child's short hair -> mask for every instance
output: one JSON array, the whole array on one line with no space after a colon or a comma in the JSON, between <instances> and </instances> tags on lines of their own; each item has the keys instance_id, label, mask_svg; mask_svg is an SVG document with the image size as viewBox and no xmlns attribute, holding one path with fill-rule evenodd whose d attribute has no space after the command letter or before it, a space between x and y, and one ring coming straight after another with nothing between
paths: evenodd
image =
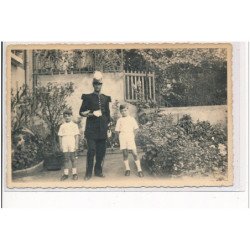
<instances>
[{"instance_id":1,"label":"child's short hair","mask_svg":"<svg viewBox=\"0 0 250 250\"><path fill-rule=\"evenodd\" d=\"M119 108L120 110L120 111L124 109L128 109L128 105L126 104L121 104Z\"/></svg>"},{"instance_id":2,"label":"child's short hair","mask_svg":"<svg viewBox=\"0 0 250 250\"><path fill-rule=\"evenodd\" d=\"M73 112L72 114L72 110L68 109L63 112L63 116L67 115L71 115L72 117Z\"/></svg>"}]
</instances>

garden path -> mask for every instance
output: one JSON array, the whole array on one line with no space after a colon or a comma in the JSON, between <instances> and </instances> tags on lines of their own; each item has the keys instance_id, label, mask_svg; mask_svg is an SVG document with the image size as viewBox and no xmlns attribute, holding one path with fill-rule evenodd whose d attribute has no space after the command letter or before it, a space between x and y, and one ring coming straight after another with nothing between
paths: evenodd
<instances>
[{"instance_id":1,"label":"garden path","mask_svg":"<svg viewBox=\"0 0 250 250\"><path fill-rule=\"evenodd\" d=\"M60 181L60 178L63 172L62 170L57 171L53 171L43 170L33 175L24 177L20 177L13 180L15 183L27 185L27 187L32 186L28 184L33 183L37 187L46 185L46 183L52 183L54 188L55 187L69 184L69 186L80 187L89 187L97 185L99 187L105 187L107 186L112 187L119 186L127 186L127 183L131 183L132 186L145 186L142 184L148 181L153 181L156 177L150 175L144 170L144 177L140 179L137 175L136 167L131 154L129 157L131 172L129 177L124 176L124 169L123 161L121 153L109 153L106 154L103 171L106 178L101 178L93 176L89 181L84 181L84 177L86 169L86 156L79 156L76 162L76 167L77 165L79 180L75 181L70 178L64 182Z\"/></svg>"}]
</instances>

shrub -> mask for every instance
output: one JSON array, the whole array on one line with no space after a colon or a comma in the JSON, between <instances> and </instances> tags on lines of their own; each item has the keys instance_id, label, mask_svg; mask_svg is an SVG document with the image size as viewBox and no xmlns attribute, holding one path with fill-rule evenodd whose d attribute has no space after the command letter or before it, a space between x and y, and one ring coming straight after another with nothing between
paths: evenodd
<instances>
[{"instance_id":1,"label":"shrub","mask_svg":"<svg viewBox=\"0 0 250 250\"><path fill-rule=\"evenodd\" d=\"M66 83L62 85L49 82L44 86L39 85L36 89L36 97L38 110L37 115L39 117L46 123L48 127L50 132L50 136L48 138L49 142L48 146L48 152L52 152L55 153L59 151L58 137L57 135L62 119L62 114L64 110L70 108L67 103L67 99L74 91L74 85L72 82Z\"/></svg>"},{"instance_id":2,"label":"shrub","mask_svg":"<svg viewBox=\"0 0 250 250\"><path fill-rule=\"evenodd\" d=\"M114 100L116 101L112 104L112 111L111 122L109 127L107 143L107 147L112 148L110 149L118 148L119 146L119 140L117 134L116 136L115 128L117 121L120 117L120 108L119 110L120 104L118 100Z\"/></svg>"},{"instance_id":3,"label":"shrub","mask_svg":"<svg viewBox=\"0 0 250 250\"><path fill-rule=\"evenodd\" d=\"M61 123L62 113L64 109L69 108L66 102L66 100L74 91L73 83L67 83L63 86L48 83L45 87L40 85L35 88L36 95L34 96L32 91L28 87L27 85L24 85L15 91L11 90L11 115L12 137L12 169L15 170L27 168L39 162L47 154L56 153L58 150L58 139L57 132Z\"/></svg>"},{"instance_id":4,"label":"shrub","mask_svg":"<svg viewBox=\"0 0 250 250\"><path fill-rule=\"evenodd\" d=\"M198 174L207 175L214 173L224 173L227 169L227 160L226 143L227 145L226 129L219 125L212 126L209 122L201 122L193 123L191 117L187 116L182 117L177 125L173 124L168 116L159 117L142 125L138 137L138 143L142 148L144 152L142 162L151 174L158 175L194 175Z\"/></svg>"},{"instance_id":5,"label":"shrub","mask_svg":"<svg viewBox=\"0 0 250 250\"><path fill-rule=\"evenodd\" d=\"M19 132L21 128L26 127L28 126L30 116L32 112L33 102L31 91L28 86L25 84L23 85L17 89L11 89L11 129L12 133L17 133L18 130Z\"/></svg>"},{"instance_id":6,"label":"shrub","mask_svg":"<svg viewBox=\"0 0 250 250\"><path fill-rule=\"evenodd\" d=\"M78 151L82 153L87 149L87 141L85 137L84 136L80 136L79 143L79 147Z\"/></svg>"},{"instance_id":7,"label":"shrub","mask_svg":"<svg viewBox=\"0 0 250 250\"><path fill-rule=\"evenodd\" d=\"M19 88L15 90L11 88L11 128L12 150L12 170L18 170L27 168L36 164L42 159L42 155L43 141L40 135L42 131L45 131L39 127L33 124L36 117L33 111L34 107L34 99L31 91L25 83Z\"/></svg>"},{"instance_id":8,"label":"shrub","mask_svg":"<svg viewBox=\"0 0 250 250\"><path fill-rule=\"evenodd\" d=\"M35 135L30 131L26 129L23 129L16 133L13 137L13 148L14 148L12 156L12 170L19 170L28 168L36 164L42 160L42 154L43 142L40 138Z\"/></svg>"}]
</instances>

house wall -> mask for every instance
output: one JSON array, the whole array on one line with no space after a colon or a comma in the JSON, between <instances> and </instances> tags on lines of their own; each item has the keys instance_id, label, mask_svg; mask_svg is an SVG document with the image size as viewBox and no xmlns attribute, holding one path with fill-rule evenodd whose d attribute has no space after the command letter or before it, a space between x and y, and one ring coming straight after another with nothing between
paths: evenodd
<instances>
[{"instance_id":1,"label":"house wall","mask_svg":"<svg viewBox=\"0 0 250 250\"><path fill-rule=\"evenodd\" d=\"M33 72L32 54L32 50L25 50L24 52L23 50L23 55L21 59L21 63L16 63L12 61L11 62L11 87L14 89L20 88L22 86L26 83L29 88L31 89L33 86L33 76L32 72ZM18 58L18 57L12 54L14 56ZM12 57L11 55L11 59L13 59Z\"/></svg>"},{"instance_id":2,"label":"house wall","mask_svg":"<svg viewBox=\"0 0 250 250\"><path fill-rule=\"evenodd\" d=\"M78 117L79 110L82 102L81 98L82 94L87 94L93 92L92 80L93 74L87 73L83 74L70 74L64 75L66 74L60 75L39 75L37 80L38 84L46 85L48 82L52 82L55 84L64 84L68 82L73 82L75 87L75 91L68 99L69 104L72 108L74 117ZM102 93L112 96L112 103L116 100L122 101L124 99L123 92L124 94L123 87L123 73L104 73L103 76L103 84Z\"/></svg>"},{"instance_id":3,"label":"house wall","mask_svg":"<svg viewBox=\"0 0 250 250\"><path fill-rule=\"evenodd\" d=\"M83 74L79 74L57 75L38 75L38 84L45 84L49 82L53 82L56 84L64 84L68 82L73 82L75 85L75 90L73 94L68 98L68 102L72 107L75 120L79 115L79 109L82 103L81 96L84 92L85 94L93 92L92 81L93 74L87 73ZM213 106L203 106L181 107L171 107L161 108L161 113L166 114L173 114L175 122L184 115L189 114L192 118L195 123L197 120L204 121L208 121L212 124L220 123L225 124L227 123L227 105L217 105ZM112 99L112 104L117 100L120 102L124 102L124 90L123 73L103 73L103 85L102 92L107 95L110 95ZM132 105L129 105L129 111L132 116L136 117L136 107ZM151 111L150 110L146 110L146 113ZM83 123L85 122L83 119ZM112 114L112 108L111 111Z\"/></svg>"},{"instance_id":4,"label":"house wall","mask_svg":"<svg viewBox=\"0 0 250 250\"><path fill-rule=\"evenodd\" d=\"M227 122L227 106L225 105L217 105L213 106L202 106L182 107L181 107L162 108L160 113L167 114L172 114L174 117L174 121L176 121L184 115L187 114L191 116L193 121L195 122L200 121L208 121L212 124L223 123L221 124L226 124Z\"/></svg>"},{"instance_id":5,"label":"house wall","mask_svg":"<svg viewBox=\"0 0 250 250\"><path fill-rule=\"evenodd\" d=\"M75 91L68 99L68 104L72 107L73 113L73 118L76 119L79 117L79 110L82 103L81 96L83 94L93 93L92 79L93 81L93 74L85 73L86 74L51 75L39 75L37 80L38 84L46 85L48 82L52 82L55 84L64 84L68 82L73 82L75 87ZM111 96L112 102L110 105L111 111L111 116L114 111L112 108L113 103L117 100L121 103L124 102L124 84L123 77L124 77L123 73L103 73L103 82L102 93ZM137 113L135 105L129 105L130 114L135 117ZM85 117L82 120L82 127L85 128Z\"/></svg>"},{"instance_id":6,"label":"house wall","mask_svg":"<svg viewBox=\"0 0 250 250\"><path fill-rule=\"evenodd\" d=\"M25 82L25 71L22 67L13 65L12 63L11 66L11 87L16 90L22 86Z\"/></svg>"}]
</instances>

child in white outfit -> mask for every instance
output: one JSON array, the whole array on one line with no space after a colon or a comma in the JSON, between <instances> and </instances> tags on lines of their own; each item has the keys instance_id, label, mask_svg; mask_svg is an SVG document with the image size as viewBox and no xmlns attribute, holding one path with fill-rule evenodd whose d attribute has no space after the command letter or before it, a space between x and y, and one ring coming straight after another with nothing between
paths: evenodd
<instances>
[{"instance_id":1,"label":"child in white outfit","mask_svg":"<svg viewBox=\"0 0 250 250\"><path fill-rule=\"evenodd\" d=\"M61 125L58 133L60 146L60 150L63 152L64 156L64 173L61 178L62 181L67 179L69 175L69 167L70 163L68 162L71 162L73 178L73 180L78 180L77 169L75 166L75 154L78 149L79 137L79 131L78 127L76 123L72 122L72 112L71 110L67 110L63 112L63 116L65 121L66 122Z\"/></svg>"},{"instance_id":2,"label":"child in white outfit","mask_svg":"<svg viewBox=\"0 0 250 250\"><path fill-rule=\"evenodd\" d=\"M135 163L137 167L139 177L143 177L144 176L141 168L140 161L138 158L135 141L135 132L138 128L138 125L135 119L128 114L128 107L125 105L120 105L120 110L122 117L117 120L117 122L115 130L119 135L120 149L122 150L123 154L123 158L126 170L125 171L125 176L129 176L130 174L130 170L128 158L128 151L131 150Z\"/></svg>"}]
</instances>

